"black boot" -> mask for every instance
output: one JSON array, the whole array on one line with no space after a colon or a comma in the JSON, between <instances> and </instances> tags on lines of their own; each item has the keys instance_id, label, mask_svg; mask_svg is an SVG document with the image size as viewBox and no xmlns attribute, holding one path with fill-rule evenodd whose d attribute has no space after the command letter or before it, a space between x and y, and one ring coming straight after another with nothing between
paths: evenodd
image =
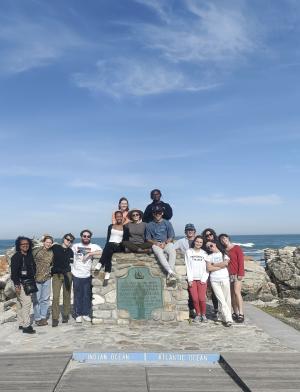
<instances>
[{"instance_id":1,"label":"black boot","mask_svg":"<svg viewBox=\"0 0 300 392\"><path fill-rule=\"evenodd\" d=\"M23 333L33 334L37 332L32 328L31 324L30 326L26 327L23 327Z\"/></svg>"}]
</instances>

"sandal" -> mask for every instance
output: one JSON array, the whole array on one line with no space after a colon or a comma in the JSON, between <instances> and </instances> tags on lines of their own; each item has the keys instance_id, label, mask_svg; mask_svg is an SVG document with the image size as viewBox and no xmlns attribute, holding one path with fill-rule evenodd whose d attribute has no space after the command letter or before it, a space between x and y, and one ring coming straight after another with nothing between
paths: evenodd
<instances>
[{"instance_id":1,"label":"sandal","mask_svg":"<svg viewBox=\"0 0 300 392\"><path fill-rule=\"evenodd\" d=\"M244 315L243 314L239 314L237 318L237 322L239 323L243 323L244 321Z\"/></svg>"},{"instance_id":2,"label":"sandal","mask_svg":"<svg viewBox=\"0 0 300 392\"><path fill-rule=\"evenodd\" d=\"M232 317L233 321L237 321L238 319L238 315L234 312L233 314L232 312Z\"/></svg>"}]
</instances>

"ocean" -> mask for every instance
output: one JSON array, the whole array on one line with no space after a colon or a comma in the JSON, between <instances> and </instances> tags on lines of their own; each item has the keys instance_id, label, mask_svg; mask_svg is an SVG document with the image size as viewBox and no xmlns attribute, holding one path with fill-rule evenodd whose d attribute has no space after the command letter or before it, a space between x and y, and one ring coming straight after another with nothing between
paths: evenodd
<instances>
[{"instance_id":1,"label":"ocean","mask_svg":"<svg viewBox=\"0 0 300 392\"><path fill-rule=\"evenodd\" d=\"M286 246L300 246L300 234L287 234L283 235L231 235L232 242L241 245L246 256L252 256L256 260L261 262L261 264L264 264L263 256L263 249L268 248L280 248ZM14 239L10 240L0 240L0 255L4 254L6 250L14 245ZM106 238L97 238L93 238L93 242L99 245L103 248L105 244ZM59 238L57 241L60 242Z\"/></svg>"}]
</instances>

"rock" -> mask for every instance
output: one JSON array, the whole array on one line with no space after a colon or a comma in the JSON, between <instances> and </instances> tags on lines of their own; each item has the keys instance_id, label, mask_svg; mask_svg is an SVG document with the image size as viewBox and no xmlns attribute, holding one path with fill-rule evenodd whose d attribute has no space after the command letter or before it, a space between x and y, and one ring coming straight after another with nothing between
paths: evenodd
<instances>
[{"instance_id":1,"label":"rock","mask_svg":"<svg viewBox=\"0 0 300 392\"><path fill-rule=\"evenodd\" d=\"M277 296L277 291L275 285L271 281L263 267L253 260L245 260L245 276L242 283L242 293L244 300L252 301L257 300L261 300L265 302L271 301L275 297Z\"/></svg>"},{"instance_id":2,"label":"rock","mask_svg":"<svg viewBox=\"0 0 300 392\"><path fill-rule=\"evenodd\" d=\"M8 261L6 256L0 256L0 277L9 273L9 266Z\"/></svg>"},{"instance_id":3,"label":"rock","mask_svg":"<svg viewBox=\"0 0 300 392\"><path fill-rule=\"evenodd\" d=\"M300 247L285 247L281 249L265 249L266 270L269 277L276 287L279 298L289 298L300 299Z\"/></svg>"},{"instance_id":4,"label":"rock","mask_svg":"<svg viewBox=\"0 0 300 392\"><path fill-rule=\"evenodd\" d=\"M12 309L10 309L0 314L0 324L2 324L8 322L12 322L16 320L16 312Z\"/></svg>"},{"instance_id":5,"label":"rock","mask_svg":"<svg viewBox=\"0 0 300 392\"><path fill-rule=\"evenodd\" d=\"M102 296L95 294L93 296L92 304L95 305L99 305L104 303L105 301L105 300Z\"/></svg>"}]
</instances>

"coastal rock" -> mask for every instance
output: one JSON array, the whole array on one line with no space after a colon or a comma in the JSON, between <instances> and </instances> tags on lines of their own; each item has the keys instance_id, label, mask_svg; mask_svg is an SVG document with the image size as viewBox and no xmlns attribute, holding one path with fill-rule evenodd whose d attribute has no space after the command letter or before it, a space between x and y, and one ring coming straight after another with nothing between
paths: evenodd
<instances>
[{"instance_id":1,"label":"coastal rock","mask_svg":"<svg viewBox=\"0 0 300 392\"><path fill-rule=\"evenodd\" d=\"M266 249L265 251L266 271L271 280L275 284L279 298L289 298L300 299L300 247L285 247L281 249Z\"/></svg>"},{"instance_id":2,"label":"coastal rock","mask_svg":"<svg viewBox=\"0 0 300 392\"><path fill-rule=\"evenodd\" d=\"M252 301L255 300L261 300L265 302L271 301L275 297L277 296L277 291L275 285L271 281L264 268L259 264L255 261L250 259L245 259L245 276L243 280L242 289L242 293L244 300Z\"/></svg>"}]
</instances>

